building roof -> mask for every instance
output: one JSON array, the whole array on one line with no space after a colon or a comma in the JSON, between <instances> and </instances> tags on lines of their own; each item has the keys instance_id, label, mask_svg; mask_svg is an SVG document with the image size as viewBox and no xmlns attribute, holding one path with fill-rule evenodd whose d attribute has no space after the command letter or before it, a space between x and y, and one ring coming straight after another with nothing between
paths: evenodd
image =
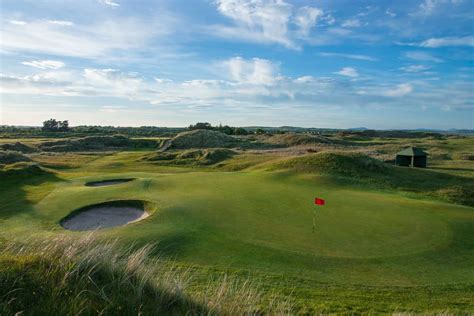
<instances>
[{"instance_id":1,"label":"building roof","mask_svg":"<svg viewBox=\"0 0 474 316\"><path fill-rule=\"evenodd\" d=\"M396 155L407 156L424 156L428 155L427 153L420 149L415 147L410 147L408 148L403 150L397 153Z\"/></svg>"}]
</instances>

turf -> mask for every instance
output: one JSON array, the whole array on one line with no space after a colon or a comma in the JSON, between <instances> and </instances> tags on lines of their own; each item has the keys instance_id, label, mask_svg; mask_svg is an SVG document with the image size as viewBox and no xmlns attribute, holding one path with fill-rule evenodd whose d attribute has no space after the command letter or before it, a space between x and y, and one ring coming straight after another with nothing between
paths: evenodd
<instances>
[{"instance_id":1,"label":"turf","mask_svg":"<svg viewBox=\"0 0 474 316\"><path fill-rule=\"evenodd\" d=\"M26 175L1 178L0 240L21 240L26 236L49 236L59 233L80 237L82 233L64 231L57 223L75 209L110 200L131 199L150 201L156 205L156 211L147 219L124 227L98 231L98 238L105 240L116 238L123 245L143 245L157 242L156 255L175 261L184 267L194 267L196 276L191 288L197 291L215 274L226 273L235 278L250 276L268 290L293 299L299 312L351 312L432 311L474 312L474 208L438 200L431 195L414 196L406 192L342 180L339 174L315 172L304 168L291 169L296 163L280 156L243 154L210 168L162 166L142 158L150 153L123 152L109 155L83 156L83 163L59 164L61 168L49 169L33 177ZM134 177L134 181L103 187L87 187L85 182ZM327 205L316 210L316 233L312 232L312 201L315 196L326 198ZM350 174L341 177L372 177L379 172L386 176L385 166L376 166L366 174ZM427 170L426 180L438 178L439 173ZM471 182L470 178L462 177L451 181Z\"/></svg>"}]
</instances>

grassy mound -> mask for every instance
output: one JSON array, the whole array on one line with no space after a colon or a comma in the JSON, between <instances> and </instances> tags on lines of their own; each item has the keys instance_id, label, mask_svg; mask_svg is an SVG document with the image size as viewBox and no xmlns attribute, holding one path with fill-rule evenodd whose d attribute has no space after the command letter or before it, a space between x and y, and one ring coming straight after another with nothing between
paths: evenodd
<instances>
[{"instance_id":1,"label":"grassy mound","mask_svg":"<svg viewBox=\"0 0 474 316\"><path fill-rule=\"evenodd\" d=\"M84 151L99 151L112 150L135 149L152 149L157 147L157 142L153 140L141 140L133 139L120 135L116 135L112 136L93 136L75 139L70 139L48 142L44 142L38 146L44 151L55 152Z\"/></svg>"},{"instance_id":2,"label":"grassy mound","mask_svg":"<svg viewBox=\"0 0 474 316\"><path fill-rule=\"evenodd\" d=\"M463 160L474 161L474 153L464 152L459 152L461 153L457 153L454 155L453 156L454 159Z\"/></svg>"},{"instance_id":3,"label":"grassy mound","mask_svg":"<svg viewBox=\"0 0 474 316\"><path fill-rule=\"evenodd\" d=\"M220 132L209 130L194 130L192 131L184 132L180 133L172 139L172 143L171 147L178 149L203 148L222 148L231 147L237 145L238 140L230 136Z\"/></svg>"},{"instance_id":4,"label":"grassy mound","mask_svg":"<svg viewBox=\"0 0 474 316\"><path fill-rule=\"evenodd\" d=\"M32 160L28 157L19 152L15 151L0 151L0 164L10 164L20 162L27 162Z\"/></svg>"},{"instance_id":5,"label":"grassy mound","mask_svg":"<svg viewBox=\"0 0 474 316\"><path fill-rule=\"evenodd\" d=\"M351 153L321 152L287 159L282 161L273 162L262 167L271 170L289 170L300 173L311 173L334 176L353 182L368 184L381 188L387 188L433 196L449 202L470 206L474 206L474 181L461 177L413 168L398 167L384 163L378 160L359 153Z\"/></svg>"},{"instance_id":6,"label":"grassy mound","mask_svg":"<svg viewBox=\"0 0 474 316\"><path fill-rule=\"evenodd\" d=\"M288 147L295 146L307 145L324 144L334 144L334 141L326 137L317 135L313 135L290 133L280 134L273 135L261 141L264 143L268 143L271 144L284 146Z\"/></svg>"},{"instance_id":7,"label":"grassy mound","mask_svg":"<svg viewBox=\"0 0 474 316\"><path fill-rule=\"evenodd\" d=\"M292 158L274 163L270 167L271 170L287 169L293 170L298 172L317 173L335 175L358 178L367 177L375 173L380 174L386 173L389 171L389 167L380 161L369 157L365 155L356 153L346 153L320 152L322 153L311 154Z\"/></svg>"},{"instance_id":8,"label":"grassy mound","mask_svg":"<svg viewBox=\"0 0 474 316\"><path fill-rule=\"evenodd\" d=\"M49 172L39 166L38 164L29 162L19 162L0 167L0 175L4 177L26 177L31 176L31 177L48 174Z\"/></svg>"},{"instance_id":9,"label":"grassy mound","mask_svg":"<svg viewBox=\"0 0 474 316\"><path fill-rule=\"evenodd\" d=\"M10 242L0 253L0 315L16 315L25 312L30 315L193 315L212 315L251 314L258 313L258 292L245 284L231 289L226 283L216 288L207 287L200 296L186 293L186 286L189 276L172 263L151 257L152 247L148 245L137 249L121 247L115 242L98 243L90 234L74 240L60 235L45 241L32 240L25 244L17 244ZM268 312L281 314L288 306L282 305Z\"/></svg>"},{"instance_id":10,"label":"grassy mound","mask_svg":"<svg viewBox=\"0 0 474 316\"><path fill-rule=\"evenodd\" d=\"M463 186L459 185L438 190L438 193L441 198L451 202L465 205L474 206L474 184L468 185L467 184Z\"/></svg>"},{"instance_id":11,"label":"grassy mound","mask_svg":"<svg viewBox=\"0 0 474 316\"><path fill-rule=\"evenodd\" d=\"M152 155L145 158L146 160L151 161L159 162L165 165L212 165L228 159L236 154L234 151L227 149L219 148L217 149L206 149L188 150L180 152L164 152L156 153Z\"/></svg>"},{"instance_id":12,"label":"grassy mound","mask_svg":"<svg viewBox=\"0 0 474 316\"><path fill-rule=\"evenodd\" d=\"M37 151L35 148L31 147L20 142L17 142L12 144L10 143L0 145L0 149L2 150L9 151L15 151L23 153L32 153Z\"/></svg>"}]
</instances>

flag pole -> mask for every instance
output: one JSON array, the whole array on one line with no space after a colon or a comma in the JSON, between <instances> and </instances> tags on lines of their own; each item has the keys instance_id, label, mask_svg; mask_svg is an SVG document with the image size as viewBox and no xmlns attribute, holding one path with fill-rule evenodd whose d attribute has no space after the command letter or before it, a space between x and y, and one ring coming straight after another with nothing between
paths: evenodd
<instances>
[{"instance_id":1,"label":"flag pole","mask_svg":"<svg viewBox=\"0 0 474 316\"><path fill-rule=\"evenodd\" d=\"M315 233L315 223L316 209L316 205L314 205L313 208L313 221L312 232Z\"/></svg>"},{"instance_id":2,"label":"flag pole","mask_svg":"<svg viewBox=\"0 0 474 316\"><path fill-rule=\"evenodd\" d=\"M314 201L313 218L313 223L312 232L315 233L315 227L316 221L315 223L316 212L318 205L325 205L325 200L320 198L315 198Z\"/></svg>"}]
</instances>

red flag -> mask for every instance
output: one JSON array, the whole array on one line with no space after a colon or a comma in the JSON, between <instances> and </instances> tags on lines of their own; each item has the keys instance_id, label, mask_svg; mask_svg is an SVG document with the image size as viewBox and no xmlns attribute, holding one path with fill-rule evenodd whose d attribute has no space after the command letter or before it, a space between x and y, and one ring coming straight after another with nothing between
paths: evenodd
<instances>
[{"instance_id":1,"label":"red flag","mask_svg":"<svg viewBox=\"0 0 474 316\"><path fill-rule=\"evenodd\" d=\"M317 205L325 205L325 201L324 199L316 198L315 197L314 204Z\"/></svg>"}]
</instances>

